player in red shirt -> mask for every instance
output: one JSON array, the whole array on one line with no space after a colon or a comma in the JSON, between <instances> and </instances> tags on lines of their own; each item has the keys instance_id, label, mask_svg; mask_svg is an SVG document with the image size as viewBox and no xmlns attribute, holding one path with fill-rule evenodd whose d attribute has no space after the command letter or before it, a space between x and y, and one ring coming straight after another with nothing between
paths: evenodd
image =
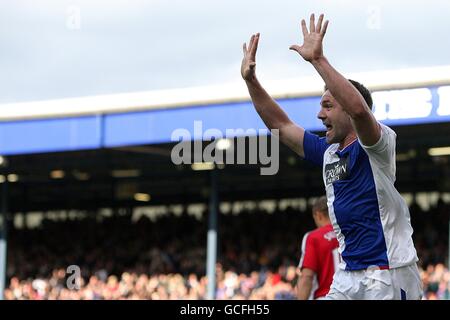
<instances>
[{"instance_id":1,"label":"player in red shirt","mask_svg":"<svg viewBox=\"0 0 450 320\"><path fill-rule=\"evenodd\" d=\"M298 268L299 268L300 274L297 285L298 300L317 299L324 297L328 293L333 279L334 273L337 268L339 261L338 246L339 246L328 215L327 198L324 196L316 200L312 209L312 213L317 229L305 234L302 243L302 254Z\"/></svg>"}]
</instances>

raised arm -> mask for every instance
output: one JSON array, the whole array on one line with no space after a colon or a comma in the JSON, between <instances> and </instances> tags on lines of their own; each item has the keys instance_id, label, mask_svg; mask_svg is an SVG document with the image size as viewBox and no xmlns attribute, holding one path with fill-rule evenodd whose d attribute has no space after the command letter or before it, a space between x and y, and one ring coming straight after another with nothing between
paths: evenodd
<instances>
[{"instance_id":1,"label":"raised arm","mask_svg":"<svg viewBox=\"0 0 450 320\"><path fill-rule=\"evenodd\" d=\"M310 16L310 28L308 32L305 20L300 21L304 38L304 42L302 46L296 45L291 46L290 49L296 51L301 55L303 59L311 63L323 79L328 89L333 96L351 118L353 126L358 137L364 145L370 146L375 144L380 139L380 127L366 102L357 89L330 64L323 53L322 43L328 26L328 20L322 24L324 15L320 15L316 26L314 14Z\"/></svg>"},{"instance_id":2,"label":"raised arm","mask_svg":"<svg viewBox=\"0 0 450 320\"><path fill-rule=\"evenodd\" d=\"M244 56L242 61L241 70L241 74L246 83L250 95L255 108L261 118L269 129L278 129L280 140L298 154L303 157L304 156L303 145L304 129L292 122L287 115L276 102L265 90L261 85L256 77L255 71L256 63L256 53L260 36L258 32L256 35L252 35L248 47L244 42L243 49Z\"/></svg>"}]
</instances>

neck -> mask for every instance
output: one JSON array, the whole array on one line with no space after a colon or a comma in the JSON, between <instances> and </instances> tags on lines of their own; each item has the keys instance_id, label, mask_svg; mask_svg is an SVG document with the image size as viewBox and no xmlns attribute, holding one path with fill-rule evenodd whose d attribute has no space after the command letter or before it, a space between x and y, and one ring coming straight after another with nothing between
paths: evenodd
<instances>
[{"instance_id":1,"label":"neck","mask_svg":"<svg viewBox=\"0 0 450 320\"><path fill-rule=\"evenodd\" d=\"M323 220L319 222L318 225L319 229L321 227L327 226L325 225L331 224L331 221L329 220Z\"/></svg>"},{"instance_id":2,"label":"neck","mask_svg":"<svg viewBox=\"0 0 450 320\"><path fill-rule=\"evenodd\" d=\"M354 132L353 132L349 134L344 138L344 140L340 142L339 146L339 150L341 150L348 146L350 144L357 139L356 133Z\"/></svg>"}]
</instances>

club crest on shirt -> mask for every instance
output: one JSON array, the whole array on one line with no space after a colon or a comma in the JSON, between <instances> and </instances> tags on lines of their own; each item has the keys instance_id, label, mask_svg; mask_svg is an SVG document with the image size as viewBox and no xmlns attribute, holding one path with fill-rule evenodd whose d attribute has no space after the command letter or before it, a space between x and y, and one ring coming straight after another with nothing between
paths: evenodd
<instances>
[{"instance_id":1,"label":"club crest on shirt","mask_svg":"<svg viewBox=\"0 0 450 320\"><path fill-rule=\"evenodd\" d=\"M327 233L323 235L324 239L327 239L325 240L330 241L336 238L336 235L334 231L331 231L327 232Z\"/></svg>"},{"instance_id":2,"label":"club crest on shirt","mask_svg":"<svg viewBox=\"0 0 450 320\"><path fill-rule=\"evenodd\" d=\"M341 158L339 161L325 165L325 175L326 185L328 185L334 182L339 180L343 180L347 178L349 174L349 167L348 165L349 161L348 157L344 157L346 158Z\"/></svg>"}]
</instances>

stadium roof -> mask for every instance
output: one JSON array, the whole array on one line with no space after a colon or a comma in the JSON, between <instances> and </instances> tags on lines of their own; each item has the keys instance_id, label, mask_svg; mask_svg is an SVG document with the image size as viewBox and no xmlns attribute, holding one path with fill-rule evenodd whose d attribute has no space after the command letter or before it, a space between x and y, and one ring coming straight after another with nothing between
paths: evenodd
<instances>
[{"instance_id":1,"label":"stadium roof","mask_svg":"<svg viewBox=\"0 0 450 320\"><path fill-rule=\"evenodd\" d=\"M9 105L3 105L0 126L0 152L5 155L0 172L0 185L8 180L9 207L15 212L63 209L92 209L104 207L142 206L142 202L135 199L136 194L151 195L150 204L162 204L207 202L209 189L209 171L194 171L190 165L175 165L170 158L174 143L166 139L172 129L190 125L197 116L205 120L205 129L210 127L222 129L224 125L259 128L264 126L251 106L244 84L240 83L233 87L197 88L62 100ZM450 67L378 73L350 76L365 83L373 90L410 88L420 88L412 90L379 91L374 94L382 106L375 114L386 119L398 134L397 157L397 187L402 192L434 191L450 192L449 156L430 156L429 148L448 147L450 142ZM219 170L220 198L224 200L273 199L317 196L324 192L319 170L302 161L286 147L280 145L280 170L276 176L260 176L260 165L228 165ZM296 121L310 121L309 130L322 130L311 121L318 121L312 112L318 105L318 96L322 90L322 83L316 79L271 84L269 90L279 98L284 97L281 104ZM210 105L225 100L230 104ZM405 120L405 115L414 117Z\"/></svg>"},{"instance_id":2,"label":"stadium roof","mask_svg":"<svg viewBox=\"0 0 450 320\"><path fill-rule=\"evenodd\" d=\"M211 86L129 93L51 100L0 104L0 121L13 121L46 118L56 118L130 112L148 110L189 107L245 101L250 99L245 85L241 82L217 86ZM360 81L373 91L421 87L450 84L450 65L434 67L392 70L350 74L347 77ZM320 96L323 90L323 82L319 76L291 79L276 82L264 81L267 90L274 98L281 99L300 97Z\"/></svg>"}]
</instances>

